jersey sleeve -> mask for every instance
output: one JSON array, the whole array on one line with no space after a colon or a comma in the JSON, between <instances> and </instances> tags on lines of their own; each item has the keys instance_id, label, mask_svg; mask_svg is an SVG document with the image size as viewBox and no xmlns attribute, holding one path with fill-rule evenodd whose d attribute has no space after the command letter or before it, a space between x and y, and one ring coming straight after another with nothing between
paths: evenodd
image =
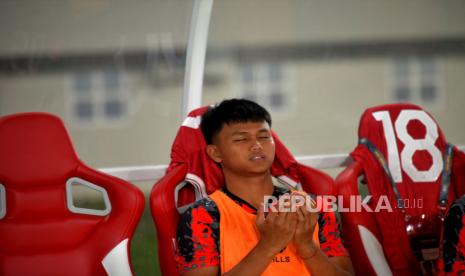
<instances>
[{"instance_id":1,"label":"jersey sleeve","mask_svg":"<svg viewBox=\"0 0 465 276\"><path fill-rule=\"evenodd\" d=\"M176 237L176 244L175 259L180 273L197 268L213 266L219 266L220 259L219 252L219 212L214 202L209 199L203 199L195 204L182 215L179 222Z\"/></svg>"},{"instance_id":2,"label":"jersey sleeve","mask_svg":"<svg viewBox=\"0 0 465 276\"><path fill-rule=\"evenodd\" d=\"M320 248L328 257L349 256L348 252L342 243L340 232L339 225L333 212L324 212L320 214L318 221L319 227L319 232Z\"/></svg>"}]
</instances>

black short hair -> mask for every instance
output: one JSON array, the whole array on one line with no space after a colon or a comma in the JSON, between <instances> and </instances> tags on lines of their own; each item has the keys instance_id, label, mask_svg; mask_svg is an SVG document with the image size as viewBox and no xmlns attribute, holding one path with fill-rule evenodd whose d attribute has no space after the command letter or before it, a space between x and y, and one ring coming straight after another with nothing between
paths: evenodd
<instances>
[{"instance_id":1,"label":"black short hair","mask_svg":"<svg viewBox=\"0 0 465 276\"><path fill-rule=\"evenodd\" d=\"M258 104L252 101L244 99L227 99L212 107L203 114L201 121L200 127L206 142L208 145L213 143L213 137L220 132L224 124L252 122L267 122L270 127L272 123L271 117L268 111Z\"/></svg>"}]
</instances>

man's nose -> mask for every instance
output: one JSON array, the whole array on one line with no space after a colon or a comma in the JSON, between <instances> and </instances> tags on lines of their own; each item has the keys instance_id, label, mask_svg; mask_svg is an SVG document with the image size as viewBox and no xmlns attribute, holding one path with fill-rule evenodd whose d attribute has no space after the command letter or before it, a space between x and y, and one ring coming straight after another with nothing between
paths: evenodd
<instances>
[{"instance_id":1,"label":"man's nose","mask_svg":"<svg viewBox=\"0 0 465 276\"><path fill-rule=\"evenodd\" d=\"M259 140L254 140L252 145L251 148L252 151L260 151L262 150L262 146Z\"/></svg>"}]
</instances>

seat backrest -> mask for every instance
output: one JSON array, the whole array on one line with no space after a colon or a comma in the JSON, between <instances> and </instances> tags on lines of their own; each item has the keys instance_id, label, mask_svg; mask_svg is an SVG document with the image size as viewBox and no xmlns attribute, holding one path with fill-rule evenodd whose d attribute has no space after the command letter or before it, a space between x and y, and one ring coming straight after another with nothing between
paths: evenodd
<instances>
[{"instance_id":1,"label":"seat backrest","mask_svg":"<svg viewBox=\"0 0 465 276\"><path fill-rule=\"evenodd\" d=\"M420 107L410 104L391 104L369 108L362 114L358 132L359 144L351 154L355 162L347 167L336 179L337 193L343 196L343 200L349 202L351 196L359 195L359 184L361 179L366 182L369 194L372 198L370 205L375 212L369 212L363 208L360 212L341 212L343 234L356 271L361 274L393 274L398 275L416 273L421 269L417 259L437 259L442 211L460 193L453 177L450 182L445 167L451 167L444 162L453 156L445 151L456 152L457 148L449 147L440 128L432 117ZM384 208L376 212L376 204L387 203L392 207L390 211ZM418 245L426 240L430 240L429 251Z\"/></svg>"},{"instance_id":2,"label":"seat backrest","mask_svg":"<svg viewBox=\"0 0 465 276\"><path fill-rule=\"evenodd\" d=\"M74 150L69 136L62 121L54 115L43 113L24 113L0 117L0 275L132 275L129 257L129 243L143 210L144 200L142 192L132 184L90 168L80 161ZM75 203L75 187L84 187L96 191L104 201L105 208L88 209Z\"/></svg>"},{"instance_id":3,"label":"seat backrest","mask_svg":"<svg viewBox=\"0 0 465 276\"><path fill-rule=\"evenodd\" d=\"M191 203L210 194L223 186L224 181L222 172L219 166L206 155L206 144L199 126L201 121L201 116L210 107L206 106L190 112L180 128L173 144L171 154L171 162L165 176L154 185L150 198L150 203L152 214L157 230L159 258L162 272L167 275L179 275L174 259L174 255L176 231L180 213L184 211ZM279 183L299 189L302 188L308 192L320 195L334 195L334 187L332 178L322 172L298 163L286 148L274 132L272 132L276 149L275 159L271 171Z\"/></svg>"}]
</instances>

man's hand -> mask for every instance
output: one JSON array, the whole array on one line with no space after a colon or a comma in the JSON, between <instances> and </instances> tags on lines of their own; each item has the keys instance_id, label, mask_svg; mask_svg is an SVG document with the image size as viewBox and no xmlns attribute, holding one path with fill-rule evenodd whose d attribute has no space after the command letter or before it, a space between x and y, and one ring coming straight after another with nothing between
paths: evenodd
<instances>
[{"instance_id":1,"label":"man's hand","mask_svg":"<svg viewBox=\"0 0 465 276\"><path fill-rule=\"evenodd\" d=\"M307 204L311 204L308 208L315 209L315 203L312 199L310 202L305 201L306 194L299 192L295 192L291 195L294 197L302 197L299 199L306 202L303 206L299 206L296 213L297 215L297 223L293 240L298 255L303 259L311 258L316 254L319 249L318 245L313 241L313 235L318 218L318 213L309 211L307 208Z\"/></svg>"},{"instance_id":2,"label":"man's hand","mask_svg":"<svg viewBox=\"0 0 465 276\"><path fill-rule=\"evenodd\" d=\"M314 210L316 204L312 199L310 202L306 201L306 204L311 204L311 208L307 209L305 204L299 207L297 213L298 221L293 239L294 244L298 254L304 262L309 272L313 275L353 275L353 269L349 257L336 257L328 258L320 249L318 245L314 242L313 238L316 225L318 222L318 213L309 210ZM294 192L292 196L306 196L305 192Z\"/></svg>"},{"instance_id":3,"label":"man's hand","mask_svg":"<svg viewBox=\"0 0 465 276\"><path fill-rule=\"evenodd\" d=\"M272 261L273 257L288 245L292 241L297 223L297 214L294 212L276 212L270 211L265 218L263 204L257 212L256 224L260 232L260 239L258 243L246 257L238 264L226 273L225 276L234 275L248 276L251 275L261 275Z\"/></svg>"},{"instance_id":4,"label":"man's hand","mask_svg":"<svg viewBox=\"0 0 465 276\"><path fill-rule=\"evenodd\" d=\"M256 223L260 233L260 240L257 246L267 249L273 256L278 253L288 245L288 243L292 241L297 223L297 212L274 212L270 209L265 219L263 204L258 210Z\"/></svg>"}]
</instances>

